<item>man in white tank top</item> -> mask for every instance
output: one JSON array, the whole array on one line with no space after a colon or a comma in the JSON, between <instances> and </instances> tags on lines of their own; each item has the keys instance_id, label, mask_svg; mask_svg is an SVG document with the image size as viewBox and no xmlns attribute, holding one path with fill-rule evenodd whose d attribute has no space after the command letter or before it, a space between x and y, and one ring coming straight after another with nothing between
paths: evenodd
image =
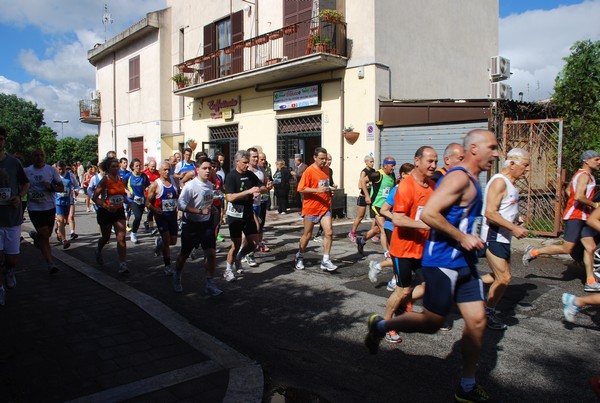
<instances>
[{"instance_id":1,"label":"man in white tank top","mask_svg":"<svg viewBox=\"0 0 600 403\"><path fill-rule=\"evenodd\" d=\"M490 286L487 299L486 307L487 327L494 330L506 330L507 326L495 317L495 309L507 288L511 279L510 264L511 240L513 236L519 239L527 235L529 231L518 224L519 206L519 190L515 185L516 180L523 178L528 174L530 167L530 154L525 149L515 148L508 152L502 171L491 178L486 187L482 214L484 218L482 229L482 239L487 243L486 257L493 272L482 276L482 281Z\"/></svg>"}]
</instances>

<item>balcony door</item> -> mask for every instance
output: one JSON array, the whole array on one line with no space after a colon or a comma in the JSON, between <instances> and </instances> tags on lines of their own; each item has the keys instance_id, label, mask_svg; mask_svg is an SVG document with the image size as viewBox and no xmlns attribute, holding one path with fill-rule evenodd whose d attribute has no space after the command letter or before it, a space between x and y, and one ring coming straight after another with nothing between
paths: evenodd
<instances>
[{"instance_id":1,"label":"balcony door","mask_svg":"<svg viewBox=\"0 0 600 403\"><path fill-rule=\"evenodd\" d=\"M243 10L240 11L210 24L204 26L204 55L209 55L219 50L223 50L236 43L244 40L243 23ZM205 82L221 77L227 76L233 74L243 71L243 47L233 52L229 52L221 51L219 55L204 63L202 74Z\"/></svg>"}]
</instances>

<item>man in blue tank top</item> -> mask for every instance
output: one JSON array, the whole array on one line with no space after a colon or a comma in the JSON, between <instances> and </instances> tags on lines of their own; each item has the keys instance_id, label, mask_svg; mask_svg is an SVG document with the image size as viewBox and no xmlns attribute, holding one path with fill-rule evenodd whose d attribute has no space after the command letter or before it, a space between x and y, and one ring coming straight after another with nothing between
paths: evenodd
<instances>
[{"instance_id":1,"label":"man in blue tank top","mask_svg":"<svg viewBox=\"0 0 600 403\"><path fill-rule=\"evenodd\" d=\"M422 260L422 271L426 286L423 302L424 309L422 313L408 312L387 321L377 315L372 315L368 322L368 332L364 343L372 354L376 353L380 342L387 331L433 333L442 327L454 301L457 305L465 321L462 343L463 366L461 382L454 399L461 402L484 401L489 400L489 395L475 380L475 372L480 353L486 322L483 286L477 268L477 251L484 248L484 242L480 237L483 197L477 177L483 170L489 170L498 155L498 146L494 134L485 130L477 129L469 132L464 139L465 156L463 161L451 170L438 182L438 186L425 206L420 217L423 222L431 227L429 239L426 244Z\"/></svg>"}]
</instances>

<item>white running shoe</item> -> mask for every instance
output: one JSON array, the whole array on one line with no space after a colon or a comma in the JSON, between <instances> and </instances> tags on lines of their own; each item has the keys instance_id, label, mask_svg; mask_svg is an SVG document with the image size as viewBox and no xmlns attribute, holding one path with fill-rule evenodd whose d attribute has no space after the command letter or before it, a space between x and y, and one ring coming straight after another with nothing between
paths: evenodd
<instances>
[{"instance_id":1,"label":"white running shoe","mask_svg":"<svg viewBox=\"0 0 600 403\"><path fill-rule=\"evenodd\" d=\"M171 276L173 275L175 271L172 268L170 264L164 266L164 272L166 276Z\"/></svg>"},{"instance_id":2,"label":"white running shoe","mask_svg":"<svg viewBox=\"0 0 600 403\"><path fill-rule=\"evenodd\" d=\"M298 270L304 270L305 266L304 267L303 257L296 257L295 260L295 269Z\"/></svg>"},{"instance_id":3,"label":"white running shoe","mask_svg":"<svg viewBox=\"0 0 600 403\"><path fill-rule=\"evenodd\" d=\"M181 273L175 272L174 271L172 282L174 291L178 293L181 293L183 290L181 282Z\"/></svg>"},{"instance_id":4,"label":"white running shoe","mask_svg":"<svg viewBox=\"0 0 600 403\"><path fill-rule=\"evenodd\" d=\"M220 295L224 292L218 288L212 281L213 280L207 280L206 287L206 291L210 296L215 297Z\"/></svg>"},{"instance_id":5,"label":"white running shoe","mask_svg":"<svg viewBox=\"0 0 600 403\"><path fill-rule=\"evenodd\" d=\"M236 280L236 278L232 270L225 270L223 275L224 279L228 282L232 282Z\"/></svg>"},{"instance_id":6,"label":"white running shoe","mask_svg":"<svg viewBox=\"0 0 600 403\"><path fill-rule=\"evenodd\" d=\"M386 289L391 292L395 290L396 286L396 280L394 276L388 283Z\"/></svg>"},{"instance_id":7,"label":"white running shoe","mask_svg":"<svg viewBox=\"0 0 600 403\"><path fill-rule=\"evenodd\" d=\"M378 278L382 271L379 262L374 261L370 261L369 264L369 269L368 276L369 280L373 283L377 283L378 282Z\"/></svg>"},{"instance_id":8,"label":"white running shoe","mask_svg":"<svg viewBox=\"0 0 600 403\"><path fill-rule=\"evenodd\" d=\"M126 262L121 262L119 266L118 274L124 274L122 275L128 274L130 273L128 269Z\"/></svg>"},{"instance_id":9,"label":"white running shoe","mask_svg":"<svg viewBox=\"0 0 600 403\"><path fill-rule=\"evenodd\" d=\"M332 272L337 270L337 266L336 266L329 260L325 261L322 261L320 268L323 270L327 271Z\"/></svg>"},{"instance_id":10,"label":"white running shoe","mask_svg":"<svg viewBox=\"0 0 600 403\"><path fill-rule=\"evenodd\" d=\"M137 244L139 243L138 236L137 238L137 233L131 232L130 235L130 239L132 243Z\"/></svg>"}]
</instances>

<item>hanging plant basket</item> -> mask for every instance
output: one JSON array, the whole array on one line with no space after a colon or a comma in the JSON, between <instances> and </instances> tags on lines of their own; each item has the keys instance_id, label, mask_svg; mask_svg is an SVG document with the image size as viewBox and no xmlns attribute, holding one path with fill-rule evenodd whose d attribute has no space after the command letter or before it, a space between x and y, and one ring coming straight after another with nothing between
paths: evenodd
<instances>
[{"instance_id":1,"label":"hanging plant basket","mask_svg":"<svg viewBox=\"0 0 600 403\"><path fill-rule=\"evenodd\" d=\"M344 131L343 134L344 137L349 144L354 144L357 140L360 134L359 132L353 131Z\"/></svg>"}]
</instances>

